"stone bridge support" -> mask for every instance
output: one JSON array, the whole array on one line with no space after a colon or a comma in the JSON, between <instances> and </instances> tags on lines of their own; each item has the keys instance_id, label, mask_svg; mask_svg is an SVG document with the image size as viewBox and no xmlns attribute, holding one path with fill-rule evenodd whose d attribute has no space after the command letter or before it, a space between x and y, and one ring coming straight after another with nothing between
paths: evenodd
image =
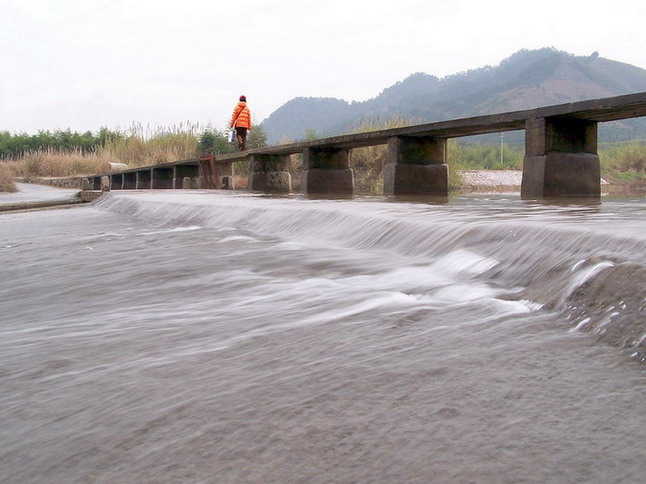
<instances>
[{"instance_id":1,"label":"stone bridge support","mask_svg":"<svg viewBox=\"0 0 646 484\"><path fill-rule=\"evenodd\" d=\"M384 169L384 194L391 195L437 195L444 196L448 195L448 166L445 161L446 145L447 140L442 138L426 137L397 136L388 139L387 159Z\"/></svg>"},{"instance_id":2,"label":"stone bridge support","mask_svg":"<svg viewBox=\"0 0 646 484\"><path fill-rule=\"evenodd\" d=\"M189 188L197 187L198 183L199 175L199 166L195 164L191 165L178 165L174 167L173 178L173 188L177 189L182 188ZM189 180L188 187L185 181L187 177Z\"/></svg>"},{"instance_id":3,"label":"stone bridge support","mask_svg":"<svg viewBox=\"0 0 646 484\"><path fill-rule=\"evenodd\" d=\"M234 174L234 167L233 163L220 163L215 166L218 171L218 175L221 180L221 189L233 190L235 189ZM290 180L290 184L289 191L291 191L291 177Z\"/></svg>"},{"instance_id":4,"label":"stone bridge support","mask_svg":"<svg viewBox=\"0 0 646 484\"><path fill-rule=\"evenodd\" d=\"M136 188L137 190L146 189L152 189L152 169L145 169L137 171Z\"/></svg>"},{"instance_id":5,"label":"stone bridge support","mask_svg":"<svg viewBox=\"0 0 646 484\"><path fill-rule=\"evenodd\" d=\"M103 175L105 176L101 176L100 183L102 192L106 192L111 191L111 180L109 176Z\"/></svg>"},{"instance_id":6,"label":"stone bridge support","mask_svg":"<svg viewBox=\"0 0 646 484\"><path fill-rule=\"evenodd\" d=\"M124 173L123 184L123 188L124 190L128 189L129 190L136 189L137 177L137 173L135 172L126 172L128 173Z\"/></svg>"},{"instance_id":7,"label":"stone bridge support","mask_svg":"<svg viewBox=\"0 0 646 484\"><path fill-rule=\"evenodd\" d=\"M354 188L354 178L352 169L349 168L349 150L338 148L321 148L309 147L304 150L303 157L304 170L301 175L301 187L303 192L310 194L321 194L352 195Z\"/></svg>"},{"instance_id":8,"label":"stone bridge support","mask_svg":"<svg viewBox=\"0 0 646 484\"><path fill-rule=\"evenodd\" d=\"M119 190L123 189L123 174L119 173L115 173L115 174L110 175L111 183L111 190Z\"/></svg>"},{"instance_id":9,"label":"stone bridge support","mask_svg":"<svg viewBox=\"0 0 646 484\"><path fill-rule=\"evenodd\" d=\"M252 191L259 191L271 193L290 193L292 189L291 174L288 172L290 159L288 155L255 154L251 156L251 173L249 177L248 189Z\"/></svg>"},{"instance_id":10,"label":"stone bridge support","mask_svg":"<svg viewBox=\"0 0 646 484\"><path fill-rule=\"evenodd\" d=\"M153 167L152 172L151 189L174 189L174 167L160 166L158 167Z\"/></svg>"},{"instance_id":11,"label":"stone bridge support","mask_svg":"<svg viewBox=\"0 0 646 484\"><path fill-rule=\"evenodd\" d=\"M532 198L570 196L600 196L600 164L597 152L597 122L573 118L555 117L553 118L531 118L526 121L526 136L521 193L522 198Z\"/></svg>"}]
</instances>

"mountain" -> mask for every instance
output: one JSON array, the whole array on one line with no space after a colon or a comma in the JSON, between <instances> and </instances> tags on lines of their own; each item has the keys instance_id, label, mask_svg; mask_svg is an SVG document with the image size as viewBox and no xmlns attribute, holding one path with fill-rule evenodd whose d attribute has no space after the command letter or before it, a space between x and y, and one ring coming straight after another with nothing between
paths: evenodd
<instances>
[{"instance_id":1,"label":"mountain","mask_svg":"<svg viewBox=\"0 0 646 484\"><path fill-rule=\"evenodd\" d=\"M441 78L423 73L416 73L384 90L375 98L362 102L349 102L331 98L295 98L282 106L261 123L271 144L304 139L312 131L319 137L331 136L345 132L363 119L385 119L397 117L407 119L413 124L526 109L555 104L646 91L646 70L631 65L602 58L596 52L589 56L577 56L551 48L535 50L521 50L494 67L488 66ZM627 139L646 136L646 121L642 118L622 122L608 123L609 128L604 128L605 137L612 139Z\"/></svg>"}]
</instances>

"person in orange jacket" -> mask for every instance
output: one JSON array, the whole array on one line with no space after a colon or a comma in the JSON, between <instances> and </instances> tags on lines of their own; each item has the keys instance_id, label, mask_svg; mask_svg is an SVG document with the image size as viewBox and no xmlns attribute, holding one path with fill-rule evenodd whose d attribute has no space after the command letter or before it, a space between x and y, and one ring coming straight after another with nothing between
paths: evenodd
<instances>
[{"instance_id":1,"label":"person in orange jacket","mask_svg":"<svg viewBox=\"0 0 646 484\"><path fill-rule=\"evenodd\" d=\"M246 102L246 98L243 94L239 99L239 101L234 110L231 118L230 127L236 131L236 137L238 141L238 145L241 151L245 151L246 147L246 141L247 133L252 127L250 110Z\"/></svg>"}]
</instances>

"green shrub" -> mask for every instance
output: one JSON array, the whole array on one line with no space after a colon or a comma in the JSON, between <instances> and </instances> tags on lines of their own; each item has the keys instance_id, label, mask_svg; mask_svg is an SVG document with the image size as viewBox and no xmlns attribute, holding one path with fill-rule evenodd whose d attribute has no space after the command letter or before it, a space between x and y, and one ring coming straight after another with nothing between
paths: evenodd
<instances>
[{"instance_id":1,"label":"green shrub","mask_svg":"<svg viewBox=\"0 0 646 484\"><path fill-rule=\"evenodd\" d=\"M646 174L644 173L628 172L621 172L617 174L617 178L622 181L629 182L638 182L644 180L646 180Z\"/></svg>"},{"instance_id":2,"label":"green shrub","mask_svg":"<svg viewBox=\"0 0 646 484\"><path fill-rule=\"evenodd\" d=\"M646 141L641 141L634 141L623 143L617 143L604 145L600 147L599 154L602 173L608 174L617 173L627 173L629 172L646 174Z\"/></svg>"}]
</instances>

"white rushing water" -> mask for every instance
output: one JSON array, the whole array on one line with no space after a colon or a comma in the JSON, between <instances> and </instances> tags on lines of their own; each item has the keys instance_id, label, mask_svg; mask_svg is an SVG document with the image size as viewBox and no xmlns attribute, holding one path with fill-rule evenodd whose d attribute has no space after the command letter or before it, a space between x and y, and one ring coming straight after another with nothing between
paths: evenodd
<instances>
[{"instance_id":1,"label":"white rushing water","mask_svg":"<svg viewBox=\"0 0 646 484\"><path fill-rule=\"evenodd\" d=\"M605 200L599 204L525 202L512 198L457 197L444 201L395 201L379 198L324 200L201 191L111 193L88 207L0 215L0 481L9 483L312 482L639 482L645 473L646 398L646 200Z\"/></svg>"}]
</instances>

